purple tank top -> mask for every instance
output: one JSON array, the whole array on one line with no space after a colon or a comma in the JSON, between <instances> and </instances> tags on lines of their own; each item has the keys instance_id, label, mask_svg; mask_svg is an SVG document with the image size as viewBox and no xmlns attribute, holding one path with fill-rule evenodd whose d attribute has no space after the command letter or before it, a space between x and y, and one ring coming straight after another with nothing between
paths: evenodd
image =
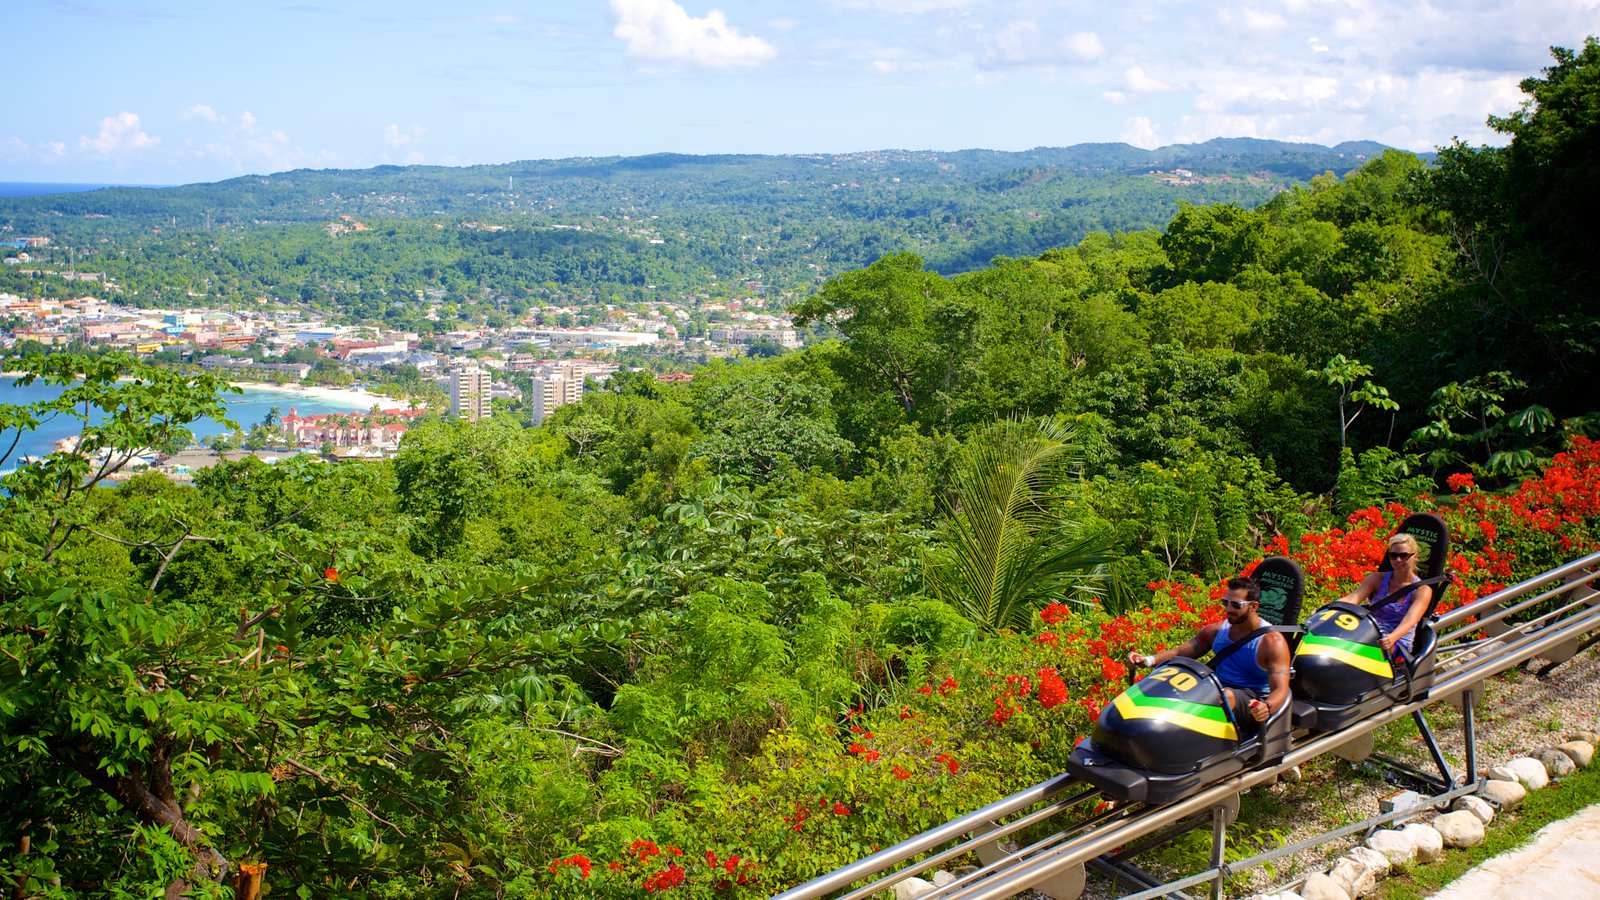
<instances>
[{"instance_id":1,"label":"purple tank top","mask_svg":"<svg viewBox=\"0 0 1600 900\"><path fill-rule=\"evenodd\" d=\"M1407 593L1380 607L1372 608L1370 612L1381 633L1386 634L1392 633L1399 625L1404 618L1414 597L1414 593ZM1385 572L1375 594L1375 599L1380 599L1388 595L1391 590L1390 581L1392 573ZM1412 645L1412 633L1396 640L1395 649L1400 655L1409 655Z\"/></svg>"}]
</instances>

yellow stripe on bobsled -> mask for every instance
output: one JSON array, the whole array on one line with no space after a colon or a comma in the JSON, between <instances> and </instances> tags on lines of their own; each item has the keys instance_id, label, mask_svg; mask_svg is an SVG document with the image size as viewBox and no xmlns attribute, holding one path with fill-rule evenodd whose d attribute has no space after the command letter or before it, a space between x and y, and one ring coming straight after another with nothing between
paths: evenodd
<instances>
[{"instance_id":1,"label":"yellow stripe on bobsled","mask_svg":"<svg viewBox=\"0 0 1600 900\"><path fill-rule=\"evenodd\" d=\"M1147 719L1167 722L1210 737L1231 741L1238 741L1237 731L1231 722L1210 719L1168 708L1136 704L1129 696L1130 691L1117 696L1113 705L1124 720Z\"/></svg>"},{"instance_id":2,"label":"yellow stripe on bobsled","mask_svg":"<svg viewBox=\"0 0 1600 900\"><path fill-rule=\"evenodd\" d=\"M1323 656L1384 679L1392 679L1394 675L1391 665L1385 660L1372 658L1337 646L1328 639L1320 639L1316 636L1307 636L1301 643L1297 651L1296 656Z\"/></svg>"}]
</instances>

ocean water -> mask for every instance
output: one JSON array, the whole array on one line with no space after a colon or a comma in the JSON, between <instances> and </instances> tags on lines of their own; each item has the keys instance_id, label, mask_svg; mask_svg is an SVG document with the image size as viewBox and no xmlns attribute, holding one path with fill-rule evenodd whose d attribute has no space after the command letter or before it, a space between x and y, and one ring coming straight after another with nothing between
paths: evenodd
<instances>
[{"instance_id":1,"label":"ocean water","mask_svg":"<svg viewBox=\"0 0 1600 900\"><path fill-rule=\"evenodd\" d=\"M224 395L229 417L245 430L261 422L272 407L277 407L279 415L287 415L293 406L300 415L352 411L351 405L268 389L245 389L244 393ZM0 464L0 469L10 469L20 456L42 456L51 453L55 442L79 433L81 422L77 418L59 417L42 423L39 428L22 434L15 449ZM14 377L0 377L0 404L23 405L60 396L62 388L38 382L27 386L18 386ZM201 442L224 431L222 424L210 419L203 419L190 424L190 430ZM16 430L0 430L0 455L17 436Z\"/></svg>"},{"instance_id":2,"label":"ocean water","mask_svg":"<svg viewBox=\"0 0 1600 900\"><path fill-rule=\"evenodd\" d=\"M143 187L143 185L118 185L112 184L9 182L0 182L0 198L35 196L33 195L83 192L118 186Z\"/></svg>"}]
</instances>

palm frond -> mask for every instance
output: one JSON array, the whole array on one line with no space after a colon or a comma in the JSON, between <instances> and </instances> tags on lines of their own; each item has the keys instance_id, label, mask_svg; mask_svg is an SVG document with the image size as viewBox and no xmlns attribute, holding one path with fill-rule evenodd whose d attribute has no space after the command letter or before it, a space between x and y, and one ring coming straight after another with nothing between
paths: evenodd
<instances>
[{"instance_id":1,"label":"palm frond","mask_svg":"<svg viewBox=\"0 0 1600 900\"><path fill-rule=\"evenodd\" d=\"M952 488L954 499L942 565L930 566L929 581L935 593L978 623L993 629L1026 627L1034 610L1052 599L1081 599L1102 593L1108 560L1108 538L1062 511L1058 495L1061 485L1075 475L1082 464L1074 425L1058 418L1000 423L971 440L959 461Z\"/></svg>"}]
</instances>

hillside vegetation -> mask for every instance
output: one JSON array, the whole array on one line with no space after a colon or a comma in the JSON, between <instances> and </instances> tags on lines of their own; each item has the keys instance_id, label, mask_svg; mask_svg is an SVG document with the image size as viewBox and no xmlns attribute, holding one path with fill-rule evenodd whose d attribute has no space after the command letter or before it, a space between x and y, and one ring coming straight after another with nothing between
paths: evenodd
<instances>
[{"instance_id":1,"label":"hillside vegetation","mask_svg":"<svg viewBox=\"0 0 1600 900\"><path fill-rule=\"evenodd\" d=\"M56 243L51 262L108 274L129 302L144 305L298 303L364 320L427 328L418 292L469 307L462 319L520 311L533 302L633 301L693 293L770 299L809 295L824 279L896 252L916 252L945 274L982 269L995 255L1026 256L1077 243L1090 233L1158 228L1182 202L1259 205L1284 188L1327 172L1343 174L1383 151L1376 143L1344 144L1334 148L1249 140L1219 140L1146 152L1126 145L1092 145L1018 153L885 151L844 155L647 157L540 161L460 168L391 166L361 171L303 171L162 189L115 188L85 193L0 200L0 233L47 235Z\"/></svg>"},{"instance_id":2,"label":"hillside vegetation","mask_svg":"<svg viewBox=\"0 0 1600 900\"><path fill-rule=\"evenodd\" d=\"M83 457L58 455L4 477L0 511L0 802L0 877L27 896L205 894L243 873L297 896L763 897L1051 775L1125 676L1123 654L1177 641L1221 614L1214 585L1270 553L1293 553L1307 568L1311 605L1342 592L1375 562L1388 530L1410 509L1438 510L1455 532L1458 603L1600 547L1600 445L1592 441L1600 305L1593 231L1580 226L1600 144L1600 44L1592 39L1523 84L1529 104L1502 120L1507 148L1445 147L1435 166L1388 151L1343 177L1322 175L1253 209L1241 201L1179 207L1161 230L1105 233L947 273L912 252L882 253L832 277L794 308L801 322L828 323L840 337L775 359L707 365L681 386L628 375L529 430L504 420L413 428L392 464L237 463L199 473L192 488L145 477L102 491ZM218 382L110 356L27 358L30 376L76 386L37 409L0 408L0 427L26 427L42 415L85 416L86 448L161 446L195 417L217 412Z\"/></svg>"}]
</instances>

